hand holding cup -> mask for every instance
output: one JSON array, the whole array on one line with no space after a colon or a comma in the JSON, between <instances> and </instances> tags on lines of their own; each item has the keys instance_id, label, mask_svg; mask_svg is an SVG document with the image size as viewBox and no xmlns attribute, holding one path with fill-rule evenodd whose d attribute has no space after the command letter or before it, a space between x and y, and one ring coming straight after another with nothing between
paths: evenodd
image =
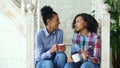
<instances>
[{"instance_id":1,"label":"hand holding cup","mask_svg":"<svg viewBox=\"0 0 120 68\"><path fill-rule=\"evenodd\" d=\"M57 51L59 52L63 52L67 49L66 48L65 44L57 44Z\"/></svg>"},{"instance_id":2,"label":"hand holding cup","mask_svg":"<svg viewBox=\"0 0 120 68\"><path fill-rule=\"evenodd\" d=\"M81 59L80 54L78 53L74 54L73 53L72 58L74 62L79 62Z\"/></svg>"}]
</instances>

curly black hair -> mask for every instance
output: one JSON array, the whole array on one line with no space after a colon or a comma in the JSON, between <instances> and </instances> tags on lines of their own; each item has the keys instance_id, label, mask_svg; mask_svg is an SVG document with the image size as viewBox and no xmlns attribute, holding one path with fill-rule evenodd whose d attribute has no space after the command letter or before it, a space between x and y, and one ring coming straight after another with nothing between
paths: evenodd
<instances>
[{"instance_id":1,"label":"curly black hair","mask_svg":"<svg viewBox=\"0 0 120 68\"><path fill-rule=\"evenodd\" d=\"M95 19L94 17L89 14L85 13L81 13L81 14L76 15L73 21L72 26L73 30L75 28L76 20L77 17L81 16L83 19L87 24L87 26L86 27L89 32L97 33L97 28L99 27L98 23Z\"/></svg>"},{"instance_id":2,"label":"curly black hair","mask_svg":"<svg viewBox=\"0 0 120 68\"><path fill-rule=\"evenodd\" d=\"M41 9L41 13L44 24L47 25L47 19L52 19L53 18L53 14L57 15L58 14L54 11L53 10L50 6L45 6Z\"/></svg>"}]
</instances>

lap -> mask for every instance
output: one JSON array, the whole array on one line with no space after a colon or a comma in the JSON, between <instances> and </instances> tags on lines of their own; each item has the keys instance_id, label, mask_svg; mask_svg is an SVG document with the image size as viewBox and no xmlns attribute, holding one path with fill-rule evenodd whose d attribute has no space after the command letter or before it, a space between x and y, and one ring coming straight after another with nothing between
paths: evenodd
<instances>
[{"instance_id":1,"label":"lap","mask_svg":"<svg viewBox=\"0 0 120 68\"><path fill-rule=\"evenodd\" d=\"M99 68L98 64L95 64L91 62L84 62L81 66L80 68Z\"/></svg>"},{"instance_id":2,"label":"lap","mask_svg":"<svg viewBox=\"0 0 120 68\"><path fill-rule=\"evenodd\" d=\"M62 52L58 52L57 54L56 52L55 60L66 60L67 58L66 54Z\"/></svg>"},{"instance_id":3,"label":"lap","mask_svg":"<svg viewBox=\"0 0 120 68\"><path fill-rule=\"evenodd\" d=\"M48 68L53 68L53 66L54 66L52 61L50 60L44 60L36 62L36 68L45 68L50 67Z\"/></svg>"},{"instance_id":4,"label":"lap","mask_svg":"<svg viewBox=\"0 0 120 68\"><path fill-rule=\"evenodd\" d=\"M81 64L80 62L75 63L73 62L68 62L66 63L64 68L80 68Z\"/></svg>"},{"instance_id":5,"label":"lap","mask_svg":"<svg viewBox=\"0 0 120 68\"><path fill-rule=\"evenodd\" d=\"M66 57L65 53L61 53L63 52L59 53L55 53L57 54L49 60L42 60L38 62L36 62L36 66L35 64L36 68L49 68L47 67L51 68L55 66L56 65L62 65L63 66L66 62ZM61 62L61 63L60 64L60 62Z\"/></svg>"},{"instance_id":6,"label":"lap","mask_svg":"<svg viewBox=\"0 0 120 68\"><path fill-rule=\"evenodd\" d=\"M82 63L78 62L80 63L68 62L66 63L64 68L99 68L98 64L95 64L91 62L85 62L81 64Z\"/></svg>"}]
</instances>

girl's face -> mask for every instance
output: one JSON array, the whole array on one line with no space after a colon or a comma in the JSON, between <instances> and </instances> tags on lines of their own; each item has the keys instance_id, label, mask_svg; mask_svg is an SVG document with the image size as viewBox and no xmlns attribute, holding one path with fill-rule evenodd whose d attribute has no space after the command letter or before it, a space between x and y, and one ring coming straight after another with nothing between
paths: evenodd
<instances>
[{"instance_id":1,"label":"girl's face","mask_svg":"<svg viewBox=\"0 0 120 68\"><path fill-rule=\"evenodd\" d=\"M54 14L53 13L53 17L50 21L50 27L54 29L55 30L59 28L59 24L60 24L58 15Z\"/></svg>"},{"instance_id":2,"label":"girl's face","mask_svg":"<svg viewBox=\"0 0 120 68\"><path fill-rule=\"evenodd\" d=\"M75 31L79 32L84 29L85 29L86 25L86 22L84 21L82 16L79 16L77 17L75 23L76 21L75 26Z\"/></svg>"}]
</instances>

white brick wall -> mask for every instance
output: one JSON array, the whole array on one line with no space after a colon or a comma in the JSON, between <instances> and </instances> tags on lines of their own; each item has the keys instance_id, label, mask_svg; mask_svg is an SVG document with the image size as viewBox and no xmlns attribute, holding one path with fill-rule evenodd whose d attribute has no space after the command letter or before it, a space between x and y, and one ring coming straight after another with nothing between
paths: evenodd
<instances>
[{"instance_id":1,"label":"white brick wall","mask_svg":"<svg viewBox=\"0 0 120 68\"><path fill-rule=\"evenodd\" d=\"M71 43L71 38L73 34L73 31L71 27L72 23L73 20L76 15L80 13L91 13L91 11L92 5L90 4L92 4L90 0L40 0L40 8L41 8L45 5L49 5L58 13L60 20L60 24L61 22L60 26L61 30L62 28L64 32L64 42L67 43ZM43 24L42 20L41 23ZM43 27L42 25L41 27Z\"/></svg>"}]
</instances>

